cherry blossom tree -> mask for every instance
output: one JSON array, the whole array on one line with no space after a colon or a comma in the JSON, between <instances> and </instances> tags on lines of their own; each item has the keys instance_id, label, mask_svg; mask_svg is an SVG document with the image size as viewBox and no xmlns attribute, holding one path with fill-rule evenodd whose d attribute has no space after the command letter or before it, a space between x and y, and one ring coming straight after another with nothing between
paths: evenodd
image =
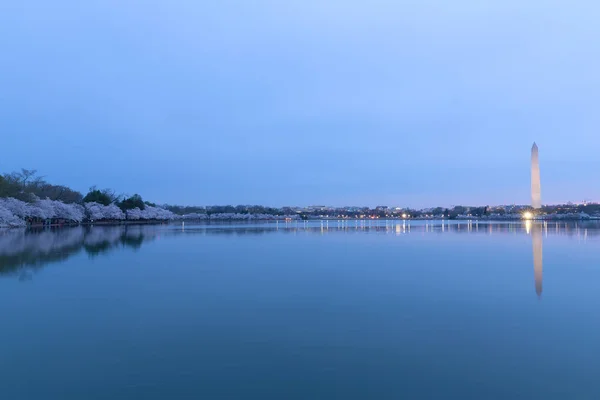
<instances>
[{"instance_id":1,"label":"cherry blossom tree","mask_svg":"<svg viewBox=\"0 0 600 400\"><path fill-rule=\"evenodd\" d=\"M0 204L0 228L15 227L20 227L25 226L25 221L22 219L16 216L9 210Z\"/></svg>"},{"instance_id":2,"label":"cherry blossom tree","mask_svg":"<svg viewBox=\"0 0 600 400\"><path fill-rule=\"evenodd\" d=\"M84 207L78 204L66 204L61 201L54 201L54 206L57 218L65 219L70 221L79 222L83 221L84 217Z\"/></svg>"},{"instance_id":3,"label":"cherry blossom tree","mask_svg":"<svg viewBox=\"0 0 600 400\"><path fill-rule=\"evenodd\" d=\"M29 216L30 211L28 207L28 204L22 201L12 198L0 198L0 207L4 209L9 211L12 215L24 218Z\"/></svg>"},{"instance_id":4,"label":"cherry blossom tree","mask_svg":"<svg viewBox=\"0 0 600 400\"><path fill-rule=\"evenodd\" d=\"M44 220L55 218L62 219L74 222L81 222L85 219L92 221L101 220L124 220L126 215L116 204L110 204L107 206L94 202L87 202L84 206L77 204L66 204L59 200L41 199L33 197L33 203L29 203L13 198L0 198L0 208L2 211L2 226L22 226L27 218L37 218ZM170 220L176 218L175 214L163 208L146 205L144 211L137 207L127 211L127 220Z\"/></svg>"},{"instance_id":5,"label":"cherry blossom tree","mask_svg":"<svg viewBox=\"0 0 600 400\"><path fill-rule=\"evenodd\" d=\"M110 204L110 205L104 207L104 211L105 219L114 220L121 220L125 219L125 215L122 211L118 206L114 204Z\"/></svg>"},{"instance_id":6,"label":"cherry blossom tree","mask_svg":"<svg viewBox=\"0 0 600 400\"><path fill-rule=\"evenodd\" d=\"M169 211L159 207L155 207L146 205L143 211L136 207L127 211L127 220L168 220L175 219L175 214Z\"/></svg>"},{"instance_id":7,"label":"cherry blossom tree","mask_svg":"<svg viewBox=\"0 0 600 400\"><path fill-rule=\"evenodd\" d=\"M94 221L95 220L121 220L125 218L125 214L121 211L119 207L114 204L111 204L107 206L94 202L85 203L85 208L87 216L87 219Z\"/></svg>"},{"instance_id":8,"label":"cherry blossom tree","mask_svg":"<svg viewBox=\"0 0 600 400\"><path fill-rule=\"evenodd\" d=\"M142 219L142 210L136 207L137 208L130 209L126 211L126 219L129 220L138 220Z\"/></svg>"},{"instance_id":9,"label":"cherry blossom tree","mask_svg":"<svg viewBox=\"0 0 600 400\"><path fill-rule=\"evenodd\" d=\"M86 204L85 202L85 207L87 219L91 221L104 219L104 214L103 210L104 206L98 203L94 202L87 202Z\"/></svg>"},{"instance_id":10,"label":"cherry blossom tree","mask_svg":"<svg viewBox=\"0 0 600 400\"><path fill-rule=\"evenodd\" d=\"M44 199L42 200L37 200L33 206L31 206L35 209L35 215L30 215L32 216L44 219L50 219L56 217L56 213L55 206L53 201L48 199Z\"/></svg>"},{"instance_id":11,"label":"cherry blossom tree","mask_svg":"<svg viewBox=\"0 0 600 400\"><path fill-rule=\"evenodd\" d=\"M141 218L149 220L168 220L175 219L175 214L163 208L146 205L145 209L141 211Z\"/></svg>"}]
</instances>

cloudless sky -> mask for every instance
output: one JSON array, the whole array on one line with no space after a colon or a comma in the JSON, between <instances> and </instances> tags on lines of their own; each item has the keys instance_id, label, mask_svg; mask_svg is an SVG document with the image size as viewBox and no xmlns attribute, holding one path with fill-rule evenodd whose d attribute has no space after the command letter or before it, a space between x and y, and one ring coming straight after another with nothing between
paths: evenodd
<instances>
[{"instance_id":1,"label":"cloudless sky","mask_svg":"<svg viewBox=\"0 0 600 400\"><path fill-rule=\"evenodd\" d=\"M139 193L147 200L180 204L359 205L429 206L433 205L529 203L529 151L534 140L539 144L543 203L585 199L600 200L600 3L596 1L508 0L499 1L269 0L237 1L159 0L21 0L2 2L0 9L0 172L8 172L22 167L36 169L52 183L65 184L84 192L93 184L129 194Z\"/></svg>"}]
</instances>

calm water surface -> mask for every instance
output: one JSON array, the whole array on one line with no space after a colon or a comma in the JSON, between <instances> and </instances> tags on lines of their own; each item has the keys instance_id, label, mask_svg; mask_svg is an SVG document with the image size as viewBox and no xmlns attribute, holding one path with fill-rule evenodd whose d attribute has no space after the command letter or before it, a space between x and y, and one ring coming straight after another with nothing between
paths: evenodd
<instances>
[{"instance_id":1,"label":"calm water surface","mask_svg":"<svg viewBox=\"0 0 600 400\"><path fill-rule=\"evenodd\" d=\"M73 228L50 231L0 231L0 299L3 305L0 332L0 398L5 399L536 399L600 399L600 226L596 224L454 223L385 223L327 222L252 225L107 227Z\"/></svg>"}]
</instances>

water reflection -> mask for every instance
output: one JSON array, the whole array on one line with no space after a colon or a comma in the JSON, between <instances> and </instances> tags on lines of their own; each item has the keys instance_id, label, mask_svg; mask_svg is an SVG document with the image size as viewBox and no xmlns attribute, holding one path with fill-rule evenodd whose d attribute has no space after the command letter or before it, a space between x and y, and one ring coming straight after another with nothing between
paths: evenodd
<instances>
[{"instance_id":1,"label":"water reflection","mask_svg":"<svg viewBox=\"0 0 600 400\"><path fill-rule=\"evenodd\" d=\"M533 256L534 270L535 288L538 298L540 298L542 293L543 265L542 231L545 227L541 224L535 224L531 229Z\"/></svg>"},{"instance_id":2,"label":"water reflection","mask_svg":"<svg viewBox=\"0 0 600 400\"><path fill-rule=\"evenodd\" d=\"M120 248L139 249L145 241L153 239L158 236L173 237L184 235L223 235L235 237L275 234L289 235L332 234L389 234L400 238L404 235L418 234L423 235L508 235L531 234L532 240L535 287L538 297L542 292L542 237L552 235L575 237L583 243L600 236L600 223L592 221L566 223L562 222L549 222L537 223L517 221L507 222L451 221L389 221L343 220L341 221L310 221L278 222L258 224L230 224L182 225L102 226L36 230L0 230L0 276L17 275L22 279L30 279L33 271L49 263L60 262L83 252L89 257L96 257Z\"/></svg>"},{"instance_id":3,"label":"water reflection","mask_svg":"<svg viewBox=\"0 0 600 400\"><path fill-rule=\"evenodd\" d=\"M50 263L63 261L83 251L91 258L118 248L138 249L145 240L149 240L155 237L157 233L156 227L150 226L104 226L80 227L33 230L6 230L0 231L0 276L6 275L19 274L21 279L30 279L32 271Z\"/></svg>"}]
</instances>

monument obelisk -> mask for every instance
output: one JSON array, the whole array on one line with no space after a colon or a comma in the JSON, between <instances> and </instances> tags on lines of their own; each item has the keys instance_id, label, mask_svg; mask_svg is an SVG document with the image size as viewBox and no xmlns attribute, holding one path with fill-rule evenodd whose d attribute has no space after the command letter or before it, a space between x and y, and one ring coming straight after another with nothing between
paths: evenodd
<instances>
[{"instance_id":1,"label":"monument obelisk","mask_svg":"<svg viewBox=\"0 0 600 400\"><path fill-rule=\"evenodd\" d=\"M541 196L540 173L539 164L538 147L534 141L531 151L531 202L532 208L537 209L541 208Z\"/></svg>"}]
</instances>

